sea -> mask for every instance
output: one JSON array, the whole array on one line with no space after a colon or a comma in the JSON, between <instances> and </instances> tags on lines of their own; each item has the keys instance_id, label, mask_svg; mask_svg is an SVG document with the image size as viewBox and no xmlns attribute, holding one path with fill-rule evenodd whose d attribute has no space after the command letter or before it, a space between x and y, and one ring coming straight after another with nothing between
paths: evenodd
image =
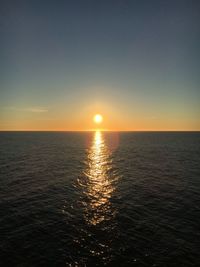
<instances>
[{"instance_id":1,"label":"sea","mask_svg":"<svg viewBox=\"0 0 200 267\"><path fill-rule=\"evenodd\" d=\"M78 266L141 266L180 267L200 266L200 132L105 132L97 131L95 132L0 132L0 266L24 267L53 266L59 267L68 266L73 267Z\"/></svg>"}]
</instances>

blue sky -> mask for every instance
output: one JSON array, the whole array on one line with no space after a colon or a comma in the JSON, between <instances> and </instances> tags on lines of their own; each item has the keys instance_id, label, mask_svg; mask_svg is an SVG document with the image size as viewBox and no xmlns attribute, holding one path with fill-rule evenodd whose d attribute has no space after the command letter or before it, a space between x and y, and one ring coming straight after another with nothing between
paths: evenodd
<instances>
[{"instance_id":1,"label":"blue sky","mask_svg":"<svg viewBox=\"0 0 200 267\"><path fill-rule=\"evenodd\" d=\"M1 55L0 68L1 72L0 97L0 129L5 130L74 130L88 129L92 128L90 118L96 112L104 114L105 129L128 130L200 130L199 116L200 112L199 68L200 70L199 51L200 44L199 29L200 21L199 17L200 7L199 1L117 1L104 0L94 1L7 1L1 3L0 23L1 37Z\"/></svg>"}]
</instances>

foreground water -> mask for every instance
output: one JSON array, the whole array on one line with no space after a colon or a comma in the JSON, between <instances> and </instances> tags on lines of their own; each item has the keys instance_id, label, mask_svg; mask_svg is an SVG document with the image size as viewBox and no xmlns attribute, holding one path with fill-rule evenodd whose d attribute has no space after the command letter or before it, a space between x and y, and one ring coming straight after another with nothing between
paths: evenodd
<instances>
[{"instance_id":1,"label":"foreground water","mask_svg":"<svg viewBox=\"0 0 200 267\"><path fill-rule=\"evenodd\" d=\"M200 156L200 133L107 133L103 132L85 133L77 133L1 132L0 138L0 266L132 266L200 266Z\"/></svg>"}]
</instances>

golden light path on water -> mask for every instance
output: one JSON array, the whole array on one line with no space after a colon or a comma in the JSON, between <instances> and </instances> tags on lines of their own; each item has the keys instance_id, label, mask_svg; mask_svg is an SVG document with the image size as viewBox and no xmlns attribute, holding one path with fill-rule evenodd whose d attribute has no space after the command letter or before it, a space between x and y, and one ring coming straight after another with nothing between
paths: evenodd
<instances>
[{"instance_id":1,"label":"golden light path on water","mask_svg":"<svg viewBox=\"0 0 200 267\"><path fill-rule=\"evenodd\" d=\"M108 221L114 216L115 212L111 204L110 199L115 188L114 184L116 177L113 173L113 165L111 157L110 158L111 152L105 143L105 139L101 131L96 131L93 138L92 144L88 151L86 169L84 173L87 180L83 191L85 195L87 200L85 203L85 220L91 225L96 225L104 221Z\"/></svg>"}]
</instances>

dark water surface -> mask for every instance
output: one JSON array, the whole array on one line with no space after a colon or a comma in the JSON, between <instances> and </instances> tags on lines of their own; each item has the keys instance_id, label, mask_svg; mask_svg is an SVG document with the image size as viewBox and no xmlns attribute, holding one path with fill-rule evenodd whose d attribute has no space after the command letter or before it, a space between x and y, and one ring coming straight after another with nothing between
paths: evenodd
<instances>
[{"instance_id":1,"label":"dark water surface","mask_svg":"<svg viewBox=\"0 0 200 267\"><path fill-rule=\"evenodd\" d=\"M200 133L105 133L101 132L89 133L81 133L1 132L0 137L0 266L133 266L200 266Z\"/></svg>"}]
</instances>

